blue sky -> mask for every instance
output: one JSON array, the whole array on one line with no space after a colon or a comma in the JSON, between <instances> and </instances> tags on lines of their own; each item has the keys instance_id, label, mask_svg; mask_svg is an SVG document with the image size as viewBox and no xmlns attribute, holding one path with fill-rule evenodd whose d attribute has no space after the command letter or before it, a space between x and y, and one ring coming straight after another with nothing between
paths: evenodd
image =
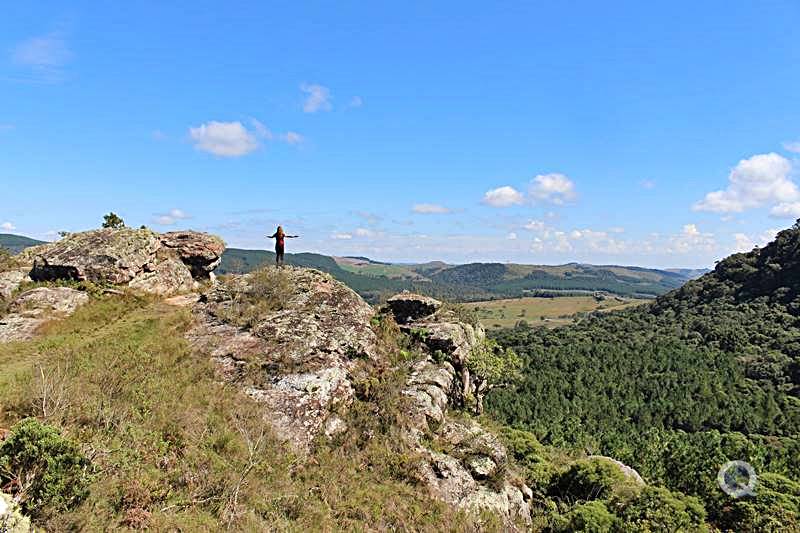
<instances>
[{"instance_id":1,"label":"blue sky","mask_svg":"<svg viewBox=\"0 0 800 533\"><path fill-rule=\"evenodd\" d=\"M789 0L756 2L293 2L192 2L179 9L162 3L30 2L17 5L0 22L0 231L53 239L56 231L95 228L106 211L117 211L130 226L145 224L160 231L190 228L218 233L232 246L263 248L277 223L302 236L289 249L399 261L484 261L620 263L662 267L704 267L736 250L748 250L800 218L800 96L800 3Z\"/></svg>"}]
</instances>

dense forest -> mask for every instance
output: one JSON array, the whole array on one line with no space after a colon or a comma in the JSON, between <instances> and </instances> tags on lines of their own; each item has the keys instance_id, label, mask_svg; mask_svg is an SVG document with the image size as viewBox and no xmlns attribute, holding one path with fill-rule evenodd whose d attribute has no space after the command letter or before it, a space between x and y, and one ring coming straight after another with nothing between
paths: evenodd
<instances>
[{"instance_id":1,"label":"dense forest","mask_svg":"<svg viewBox=\"0 0 800 533\"><path fill-rule=\"evenodd\" d=\"M763 248L731 256L718 263L714 271L644 306L608 314L594 314L571 326L553 330L520 328L495 333L496 339L524 358L523 378L515 388L495 391L487 400L488 409L506 423L533 432L543 443L613 456L637 469L647 481L702 499L711 523L734 530L795 530L800 527L800 266L800 221ZM721 465L730 460L749 461L759 475L760 487L755 496L733 501L717 487L716 477Z\"/></svg>"}]
</instances>

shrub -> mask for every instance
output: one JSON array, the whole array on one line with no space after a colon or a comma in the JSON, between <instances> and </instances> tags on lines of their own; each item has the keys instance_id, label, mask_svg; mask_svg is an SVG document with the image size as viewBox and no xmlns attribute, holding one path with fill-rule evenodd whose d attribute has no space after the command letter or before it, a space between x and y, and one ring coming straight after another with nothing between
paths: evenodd
<instances>
[{"instance_id":1,"label":"shrub","mask_svg":"<svg viewBox=\"0 0 800 533\"><path fill-rule=\"evenodd\" d=\"M470 325L476 328L481 325L477 309L466 306L462 304L448 302L443 304L441 312L449 312L459 321Z\"/></svg>"},{"instance_id":2,"label":"shrub","mask_svg":"<svg viewBox=\"0 0 800 533\"><path fill-rule=\"evenodd\" d=\"M609 461L592 459L588 459L574 462L569 468L555 479L550 488L550 494L569 502L580 501L587 501L607 498L613 494L615 487L625 483L625 476L617 466Z\"/></svg>"},{"instance_id":3,"label":"shrub","mask_svg":"<svg viewBox=\"0 0 800 533\"><path fill-rule=\"evenodd\" d=\"M17 266L17 263L10 251L0 245L0 271L1 271L13 268Z\"/></svg>"},{"instance_id":4,"label":"shrub","mask_svg":"<svg viewBox=\"0 0 800 533\"><path fill-rule=\"evenodd\" d=\"M81 502L88 494L89 472L90 462L80 451L77 444L61 435L57 428L40 422L29 417L17 423L0 447L0 479L5 487L10 485L25 512L35 517L51 512L57 512L71 509Z\"/></svg>"},{"instance_id":5,"label":"shrub","mask_svg":"<svg viewBox=\"0 0 800 533\"><path fill-rule=\"evenodd\" d=\"M280 270L268 266L242 277L235 277L226 281L226 285L232 294L232 303L218 313L222 319L243 327L252 327L270 313L284 309L287 300L293 295L293 285L288 277Z\"/></svg>"},{"instance_id":6,"label":"shrub","mask_svg":"<svg viewBox=\"0 0 800 533\"><path fill-rule=\"evenodd\" d=\"M493 340L486 339L474 347L467 362L475 388L476 412L480 415L483 411L483 399L490 390L509 385L519 379L522 361L512 349L502 347Z\"/></svg>"},{"instance_id":7,"label":"shrub","mask_svg":"<svg viewBox=\"0 0 800 533\"><path fill-rule=\"evenodd\" d=\"M563 525L557 529L566 532L597 533L609 533L618 529L615 526L617 518L613 513L608 510L605 504L601 501L591 501L575 506L563 519Z\"/></svg>"},{"instance_id":8,"label":"shrub","mask_svg":"<svg viewBox=\"0 0 800 533\"><path fill-rule=\"evenodd\" d=\"M619 514L621 521L620 526L622 530L629 531L655 532L668 531L688 531L699 532L708 531L705 521L706 513L700 501L696 498L672 492L665 488L649 486L644 488L638 496L626 504Z\"/></svg>"}]
</instances>

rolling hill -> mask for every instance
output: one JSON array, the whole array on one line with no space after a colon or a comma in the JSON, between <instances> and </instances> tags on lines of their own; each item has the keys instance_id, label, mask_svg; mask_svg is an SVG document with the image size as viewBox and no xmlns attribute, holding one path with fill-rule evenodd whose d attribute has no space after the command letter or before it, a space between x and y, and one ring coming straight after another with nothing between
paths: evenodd
<instances>
[{"instance_id":1,"label":"rolling hill","mask_svg":"<svg viewBox=\"0 0 800 533\"><path fill-rule=\"evenodd\" d=\"M14 254L18 253L25 248L36 245L43 244L44 241L41 241L18 235L12 234L0 234L0 248L5 248Z\"/></svg>"},{"instance_id":2,"label":"rolling hill","mask_svg":"<svg viewBox=\"0 0 800 533\"><path fill-rule=\"evenodd\" d=\"M286 264L316 268L331 274L337 279L347 284L368 300L374 302L389 294L404 290L409 290L440 298L462 301L476 301L539 295L543 292L554 294L576 295L597 292L605 292L628 297L652 298L679 287L698 274L693 270L673 271L611 265L599 266L574 263L556 266L495 263L477 263L454 265L438 262L419 264L388 264L361 257L339 258L310 253L286 254ZM225 253L218 273L241 273L251 271L263 264L274 262L274 252L228 248Z\"/></svg>"}]
</instances>

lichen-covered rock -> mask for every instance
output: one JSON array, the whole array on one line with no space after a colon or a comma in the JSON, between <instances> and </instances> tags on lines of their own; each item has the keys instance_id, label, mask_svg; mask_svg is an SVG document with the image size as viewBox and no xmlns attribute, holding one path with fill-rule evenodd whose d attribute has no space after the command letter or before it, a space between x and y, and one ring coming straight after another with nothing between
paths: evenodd
<instances>
[{"instance_id":1,"label":"lichen-covered rock","mask_svg":"<svg viewBox=\"0 0 800 533\"><path fill-rule=\"evenodd\" d=\"M161 243L166 247L176 251L180 260L190 268L193 276L197 278L207 277L221 263L221 257L225 249L225 242L216 236L190 231L177 231L161 234Z\"/></svg>"},{"instance_id":2,"label":"lichen-covered rock","mask_svg":"<svg viewBox=\"0 0 800 533\"><path fill-rule=\"evenodd\" d=\"M215 267L219 264L224 247L223 241L215 236L191 231L173 232L162 235L146 229L121 228L117 229L106 228L90 231L70 234L57 242L41 245L27 249L18 256L18 260L33 265L30 276L34 281L64 280L81 280L118 285L126 285L141 291L163 295L190 290L195 286L194 280L208 279Z\"/></svg>"},{"instance_id":3,"label":"lichen-covered rock","mask_svg":"<svg viewBox=\"0 0 800 533\"><path fill-rule=\"evenodd\" d=\"M39 327L47 321L65 317L71 315L80 306L88 301L89 297L86 293L65 287L41 287L26 291L17 296L10 304L6 315L0 318L0 342L22 341L32 338Z\"/></svg>"},{"instance_id":4,"label":"lichen-covered rock","mask_svg":"<svg viewBox=\"0 0 800 533\"><path fill-rule=\"evenodd\" d=\"M25 282L32 281L28 274L28 269L16 269L4 272L0 272L0 300L8 300L21 284Z\"/></svg>"},{"instance_id":5,"label":"lichen-covered rock","mask_svg":"<svg viewBox=\"0 0 800 533\"><path fill-rule=\"evenodd\" d=\"M465 398L474 391L467 363L474 348L486 338L482 327L462 322L452 313L443 312L441 302L412 294L404 293L387 300L387 310L393 314L402 331L417 339L418 345L429 356L414 363L402 393L409 399L409 415L405 438L422 458L416 474L436 498L465 509L488 510L504 517L508 531L530 524L530 507L526 500L526 494L532 494L528 487L512 485L506 473L509 453L499 439L475 421L454 419L448 415L448 408L462 408Z\"/></svg>"},{"instance_id":6,"label":"lichen-covered rock","mask_svg":"<svg viewBox=\"0 0 800 533\"><path fill-rule=\"evenodd\" d=\"M0 530L4 533L30 533L34 531L28 518L23 515L18 505L10 495L0 492Z\"/></svg>"},{"instance_id":7,"label":"lichen-covered rock","mask_svg":"<svg viewBox=\"0 0 800 533\"><path fill-rule=\"evenodd\" d=\"M433 315L442 306L441 302L432 298L408 292L403 292L392 297L387 300L387 305L391 310L399 324L403 324Z\"/></svg>"},{"instance_id":8,"label":"lichen-covered rock","mask_svg":"<svg viewBox=\"0 0 800 533\"><path fill-rule=\"evenodd\" d=\"M343 421L330 421L351 404L354 396L353 372L360 361L376 358L377 340L369 322L375 312L356 293L327 274L311 269L288 267L272 271L270 281L286 287L276 310L267 307L244 327L235 321L235 311L242 305L236 295L248 291L257 283L264 283L262 271L234 278L225 285L219 284L205 296L204 301L195 306L196 323L186 335L196 350L205 353L215 361L221 378L241 386L249 396L264 405L264 414L278 436L293 444L298 451L307 451L314 438L320 434L334 435L341 431ZM250 304L257 308L262 301L257 298ZM269 286L260 288L269 294Z\"/></svg>"}]
</instances>

